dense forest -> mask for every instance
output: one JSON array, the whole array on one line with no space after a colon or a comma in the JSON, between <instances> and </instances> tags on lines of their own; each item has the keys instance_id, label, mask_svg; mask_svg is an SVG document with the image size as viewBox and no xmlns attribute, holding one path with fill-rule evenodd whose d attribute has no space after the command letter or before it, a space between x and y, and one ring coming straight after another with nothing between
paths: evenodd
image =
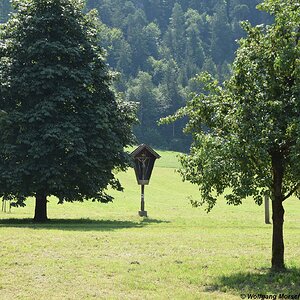
<instances>
[{"instance_id":1,"label":"dense forest","mask_svg":"<svg viewBox=\"0 0 300 300\"><path fill-rule=\"evenodd\" d=\"M148 143L157 147L184 151L189 147L190 139L182 133L183 121L178 121L172 125L157 126L157 122L159 118L173 113L184 104L190 92L198 92L192 78L201 71L208 71L220 81L224 81L230 73L230 66L237 48L237 39L241 38L244 34L240 26L240 20L248 20L253 24L268 23L272 20L264 13L255 9L260 0L134 0L129 1L121 0L87 0L87 10L96 9L99 15L101 31L102 46L106 49L107 61L111 68L116 71L115 89L124 100L139 102L139 119L140 123L135 129L135 133L139 142ZM6 22L10 9L9 0L0 0L0 22Z\"/></svg>"}]
</instances>

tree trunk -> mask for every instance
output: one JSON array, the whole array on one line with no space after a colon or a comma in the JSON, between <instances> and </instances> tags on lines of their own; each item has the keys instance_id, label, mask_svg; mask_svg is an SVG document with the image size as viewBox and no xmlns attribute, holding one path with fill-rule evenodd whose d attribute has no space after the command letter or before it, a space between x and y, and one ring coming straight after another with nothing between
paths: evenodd
<instances>
[{"instance_id":1,"label":"tree trunk","mask_svg":"<svg viewBox=\"0 0 300 300\"><path fill-rule=\"evenodd\" d=\"M273 181L272 198L272 214L273 226L272 249L272 270L279 271L285 269L284 260L284 252L283 229L284 215L282 187L284 174L284 158L282 152L275 152L272 156Z\"/></svg>"},{"instance_id":2,"label":"tree trunk","mask_svg":"<svg viewBox=\"0 0 300 300\"><path fill-rule=\"evenodd\" d=\"M273 224L273 228L272 249L272 269L276 271L279 270L279 271L285 269L284 260L284 250L283 231L284 213L284 209L282 204L282 200L278 199L274 199L272 202L272 209L273 217L272 215Z\"/></svg>"},{"instance_id":3,"label":"tree trunk","mask_svg":"<svg viewBox=\"0 0 300 300\"><path fill-rule=\"evenodd\" d=\"M36 194L35 212L34 221L37 222L44 222L48 220L47 215L47 197L45 193L39 193L41 192L37 193Z\"/></svg>"}]
</instances>

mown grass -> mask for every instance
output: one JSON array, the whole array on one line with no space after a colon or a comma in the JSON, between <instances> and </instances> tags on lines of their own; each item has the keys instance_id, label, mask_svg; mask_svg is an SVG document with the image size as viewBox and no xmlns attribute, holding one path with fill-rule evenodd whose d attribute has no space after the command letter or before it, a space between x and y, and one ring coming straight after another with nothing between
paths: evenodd
<instances>
[{"instance_id":1,"label":"mown grass","mask_svg":"<svg viewBox=\"0 0 300 300\"><path fill-rule=\"evenodd\" d=\"M108 205L89 202L58 205L55 199L51 198L49 204L49 216L51 220L45 224L34 224L31 220L33 213L33 202L29 199L26 208L13 208L10 214L0 213L0 299L240 299L240 294L250 293L259 294L300 294L300 220L300 202L295 199L288 200L285 205L286 212L285 223L286 262L289 269L287 273L275 274L269 272L271 250L271 238L272 226L264 224L263 207L256 206L251 199L247 199L243 205L237 207L227 206L221 197L216 207L208 214L201 208L195 209L191 207L188 197L198 198L197 188L187 183L183 183L174 168L178 166L174 152L158 152L163 156L157 163L152 176L150 184L145 190L146 196L145 200L149 218L141 218L137 216L140 200L139 187L136 182L133 170L118 175L125 188L125 193L112 192L116 200Z\"/></svg>"}]
</instances>

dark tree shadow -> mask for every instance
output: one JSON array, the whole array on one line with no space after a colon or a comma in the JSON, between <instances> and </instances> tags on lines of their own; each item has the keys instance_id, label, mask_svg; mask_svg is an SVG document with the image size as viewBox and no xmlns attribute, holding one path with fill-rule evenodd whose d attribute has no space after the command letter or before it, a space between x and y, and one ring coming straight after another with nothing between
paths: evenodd
<instances>
[{"instance_id":1,"label":"dark tree shadow","mask_svg":"<svg viewBox=\"0 0 300 300\"><path fill-rule=\"evenodd\" d=\"M41 229L45 229L77 231L108 231L129 228L142 228L151 224L168 223L170 222L168 221L153 219L147 219L145 218L138 222L129 221L113 220L104 220L82 219L51 219L46 222L42 223L36 223L31 219L4 219L0 220L0 227L7 227Z\"/></svg>"},{"instance_id":2,"label":"dark tree shadow","mask_svg":"<svg viewBox=\"0 0 300 300\"><path fill-rule=\"evenodd\" d=\"M275 295L279 296L280 294L291 295L298 295L300 292L300 268L290 268L283 272L278 272L280 273L273 272L269 269L260 269L253 273L239 273L228 276L222 276L217 279L215 284L207 287L207 291L214 291L219 290L225 292L229 290L234 291L238 294L243 294L248 296L248 294L262 294Z\"/></svg>"}]
</instances>

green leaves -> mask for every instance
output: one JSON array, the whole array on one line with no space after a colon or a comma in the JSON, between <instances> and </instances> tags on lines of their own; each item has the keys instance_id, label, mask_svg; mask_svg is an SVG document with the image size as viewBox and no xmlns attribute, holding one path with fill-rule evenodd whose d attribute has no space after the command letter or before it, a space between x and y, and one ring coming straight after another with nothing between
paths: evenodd
<instances>
[{"instance_id":1,"label":"green leaves","mask_svg":"<svg viewBox=\"0 0 300 300\"><path fill-rule=\"evenodd\" d=\"M247 22L243 23L243 28L247 31L248 37L242 38L233 67L233 73L229 81L220 85L207 73L200 74L195 78L201 93L192 94L185 107L176 114L166 119L165 122L171 122L184 116L189 117L185 130L192 133L194 141L189 155L181 157L183 168L180 172L183 178L199 186L201 197L199 204L206 203L208 212L214 205L218 195L224 193L228 204L239 205L247 196L253 196L256 203L261 204L264 194L269 190L274 193L274 179L278 172L276 168L279 164L283 174L281 190L283 194L282 200L295 193L300 179L299 167L296 161L299 157L300 150L299 146L300 86L298 82L299 62L300 53L299 48L300 8L295 1L290 1L291 5L287 6L283 1L270 1L264 1L262 7L275 14L275 24L268 26L259 26L253 27ZM290 22L285 22L288 16ZM198 205L194 200L193 204Z\"/></svg>"},{"instance_id":2,"label":"green leaves","mask_svg":"<svg viewBox=\"0 0 300 300\"><path fill-rule=\"evenodd\" d=\"M7 113L0 120L0 195L7 197L15 197L21 201L39 191L43 191L47 195L56 195L60 202L90 199L107 202L113 199L104 193L108 185L120 190L121 186L116 180L112 171L116 168L126 169L129 162L123 151L125 146L132 143L133 139L131 128L135 120L135 109L133 105L119 102L111 90L111 77L103 59L103 49L99 47L98 32L98 24L93 13L87 16L82 13L82 2L65 0L14 1L16 12L5 26L2 35L0 67L0 108Z\"/></svg>"}]
</instances>

